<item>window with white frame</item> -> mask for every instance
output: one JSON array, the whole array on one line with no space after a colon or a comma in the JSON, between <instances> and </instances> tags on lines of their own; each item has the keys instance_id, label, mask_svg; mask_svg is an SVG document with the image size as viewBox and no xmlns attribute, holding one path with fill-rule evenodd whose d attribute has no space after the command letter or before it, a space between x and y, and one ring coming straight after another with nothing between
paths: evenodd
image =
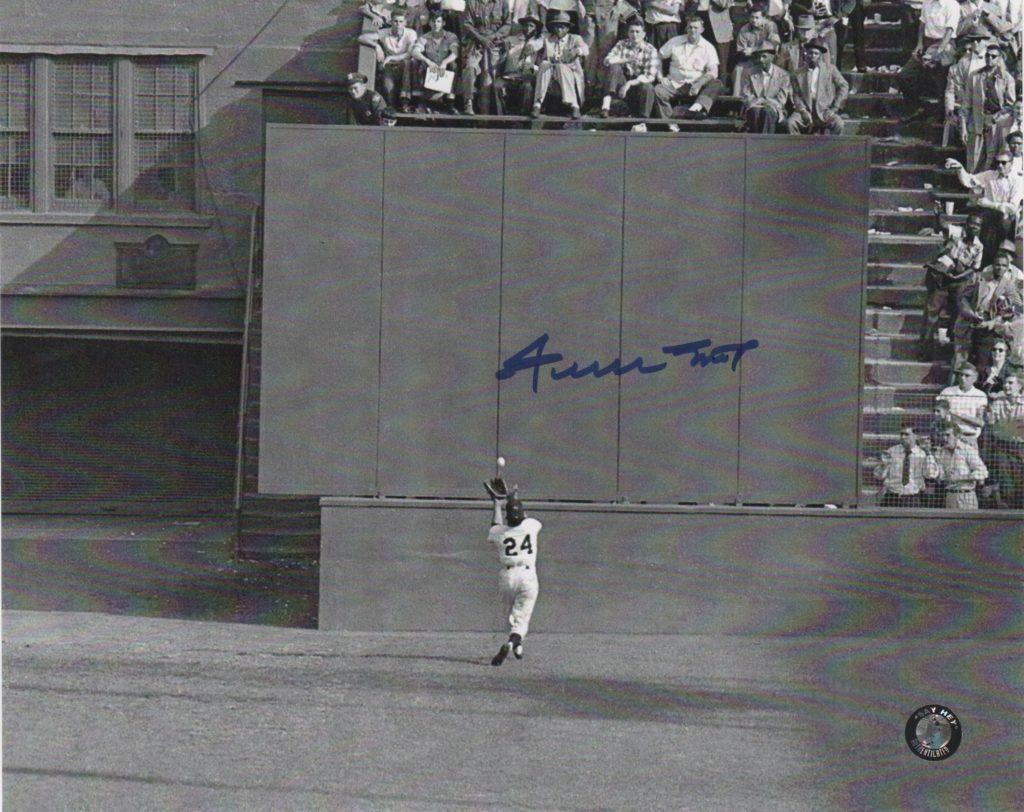
<instances>
[{"instance_id":1,"label":"window with white frame","mask_svg":"<svg viewBox=\"0 0 1024 812\"><path fill-rule=\"evenodd\" d=\"M198 62L196 57L91 55L44 55L0 54L0 209L42 212L163 211L196 211L196 153Z\"/></svg>"}]
</instances>

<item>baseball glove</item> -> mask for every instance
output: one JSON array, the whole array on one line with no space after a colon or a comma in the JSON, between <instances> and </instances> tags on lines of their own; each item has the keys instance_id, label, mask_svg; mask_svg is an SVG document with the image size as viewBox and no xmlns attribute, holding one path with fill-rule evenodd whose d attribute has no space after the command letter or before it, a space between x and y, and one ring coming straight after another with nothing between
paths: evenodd
<instances>
[{"instance_id":1,"label":"baseball glove","mask_svg":"<svg viewBox=\"0 0 1024 812\"><path fill-rule=\"evenodd\" d=\"M485 489L492 499L504 500L508 497L509 493L508 487L503 478L499 476L484 482Z\"/></svg>"}]
</instances>

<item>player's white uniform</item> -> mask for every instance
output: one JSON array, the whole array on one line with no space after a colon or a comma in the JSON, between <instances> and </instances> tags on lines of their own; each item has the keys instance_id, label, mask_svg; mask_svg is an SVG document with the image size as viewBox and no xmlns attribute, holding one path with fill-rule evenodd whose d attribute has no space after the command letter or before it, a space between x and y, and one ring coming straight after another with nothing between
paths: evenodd
<instances>
[{"instance_id":1,"label":"player's white uniform","mask_svg":"<svg viewBox=\"0 0 1024 812\"><path fill-rule=\"evenodd\" d=\"M537 519L525 518L519 525L512 527L505 525L492 525L487 539L496 544L502 567L499 580L508 615L511 632L526 636L539 589L536 568L538 538L542 525Z\"/></svg>"}]
</instances>

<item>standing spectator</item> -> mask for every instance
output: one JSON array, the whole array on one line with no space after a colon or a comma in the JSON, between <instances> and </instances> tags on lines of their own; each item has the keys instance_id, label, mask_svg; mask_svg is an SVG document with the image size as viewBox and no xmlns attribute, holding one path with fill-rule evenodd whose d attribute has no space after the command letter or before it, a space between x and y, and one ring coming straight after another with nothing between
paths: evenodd
<instances>
[{"instance_id":1,"label":"standing spectator","mask_svg":"<svg viewBox=\"0 0 1024 812\"><path fill-rule=\"evenodd\" d=\"M659 49L666 43L680 34L681 16L681 10L684 5L684 0L644 0L643 5L645 22L647 26L647 36L652 45Z\"/></svg>"},{"instance_id":2,"label":"standing spectator","mask_svg":"<svg viewBox=\"0 0 1024 812\"><path fill-rule=\"evenodd\" d=\"M506 50L505 39L511 31L511 12L507 0L466 0L466 7L462 15L463 40L461 46L463 57L463 70L461 79L463 110L468 116L475 113L475 100L479 91L481 111L485 114L490 113L490 102L495 80Z\"/></svg>"},{"instance_id":3,"label":"standing spectator","mask_svg":"<svg viewBox=\"0 0 1024 812\"><path fill-rule=\"evenodd\" d=\"M553 78L559 89L562 103L570 106L572 119L580 118L585 89L585 82L582 61L590 51L580 35L569 33L570 17L564 12L557 12L548 15L548 25L551 33L539 41L533 41L528 47L539 47L537 58L539 62L535 88L535 95L531 115L535 117L539 116Z\"/></svg>"},{"instance_id":4,"label":"standing spectator","mask_svg":"<svg viewBox=\"0 0 1024 812\"><path fill-rule=\"evenodd\" d=\"M977 510L978 506L976 489L978 484L984 482L988 476L988 470L978 453L976 445L958 437L958 430L951 426L942 431L940 436L942 445L935 453L935 459L941 471L941 478L945 491L945 508L956 510Z\"/></svg>"},{"instance_id":5,"label":"standing spectator","mask_svg":"<svg viewBox=\"0 0 1024 812\"><path fill-rule=\"evenodd\" d=\"M909 56L917 46L923 0L900 0L901 16L900 20L903 39L903 49L905 56Z\"/></svg>"},{"instance_id":6,"label":"standing spectator","mask_svg":"<svg viewBox=\"0 0 1024 812\"><path fill-rule=\"evenodd\" d=\"M988 395L973 386L978 377L976 368L967 362L956 369L957 384L943 389L936 397L936 405L940 416L954 425L960 437L976 447L984 420L984 414L988 404Z\"/></svg>"},{"instance_id":7,"label":"standing spectator","mask_svg":"<svg viewBox=\"0 0 1024 812\"><path fill-rule=\"evenodd\" d=\"M661 118L671 119L673 115L673 103L678 100L692 102L689 108L682 116L686 119L701 120L707 117L715 100L726 89L721 80L717 78L719 66L717 52L713 45L703 37L703 24L699 18L689 18L685 34L670 40L660 47L659 58L669 60L669 71L655 88L656 108ZM678 132L678 125L670 122L669 129Z\"/></svg>"},{"instance_id":8,"label":"standing spectator","mask_svg":"<svg viewBox=\"0 0 1024 812\"><path fill-rule=\"evenodd\" d=\"M498 114L503 115L512 110L526 114L532 107L537 68L534 60L543 43L543 29L541 20L533 14L529 13L518 19L521 32L510 36L507 41L508 49L498 76L495 80L495 96Z\"/></svg>"},{"instance_id":9,"label":"standing spectator","mask_svg":"<svg viewBox=\"0 0 1024 812\"><path fill-rule=\"evenodd\" d=\"M868 0L840 0L839 7L840 20L835 27L837 39L837 64L841 62L842 55L848 39L852 39L854 47L855 63L855 72L866 72L867 68L866 63L864 32L865 12L864 7Z\"/></svg>"},{"instance_id":10,"label":"standing spectator","mask_svg":"<svg viewBox=\"0 0 1024 812\"><path fill-rule=\"evenodd\" d=\"M1024 395L1019 373L1006 376L1002 396L993 401L988 416L987 441L993 484L997 486L996 506L1017 509L1024 509Z\"/></svg>"},{"instance_id":11,"label":"standing spectator","mask_svg":"<svg viewBox=\"0 0 1024 812\"><path fill-rule=\"evenodd\" d=\"M627 102L631 116L638 118L650 118L654 102L654 85L660 70L660 60L657 49L645 40L645 29L641 20L635 19L629 23L627 38L616 43L604 61L608 69L600 116L607 117L610 113L612 97L617 96ZM646 130L646 124L634 126L634 130Z\"/></svg>"},{"instance_id":12,"label":"standing spectator","mask_svg":"<svg viewBox=\"0 0 1024 812\"><path fill-rule=\"evenodd\" d=\"M371 125L378 126L384 124L384 118L387 107L385 100L380 94L367 88L368 80L364 74L354 72L346 75L345 82L349 97L348 110L349 123L359 125Z\"/></svg>"},{"instance_id":13,"label":"standing spectator","mask_svg":"<svg viewBox=\"0 0 1024 812\"><path fill-rule=\"evenodd\" d=\"M922 506L921 496L925 489L925 479L937 479L940 475L940 470L932 454L929 440L925 438L926 448L919 447L914 427L905 424L900 432L900 444L889 447L883 454L881 460L874 469L875 477L883 482L879 506L884 507L917 508Z\"/></svg>"},{"instance_id":14,"label":"standing spectator","mask_svg":"<svg viewBox=\"0 0 1024 812\"><path fill-rule=\"evenodd\" d=\"M959 24L960 8L956 0L923 0L917 43L909 61L904 65L897 78L902 96L916 105L914 111L902 119L905 123L927 116L921 100L926 96L944 97L944 86L947 69L955 60L953 40Z\"/></svg>"},{"instance_id":15,"label":"standing spectator","mask_svg":"<svg viewBox=\"0 0 1024 812\"><path fill-rule=\"evenodd\" d=\"M793 83L793 104L795 109L787 121L789 134L823 133L831 135L841 135L844 127L840 114L848 96L850 86L835 65L822 62L822 58L827 52L827 45L821 40L813 40L807 46L808 67L797 70Z\"/></svg>"},{"instance_id":16,"label":"standing spectator","mask_svg":"<svg viewBox=\"0 0 1024 812\"><path fill-rule=\"evenodd\" d=\"M455 97L453 92L445 93L426 90L424 86L429 71L439 76L450 70L454 70L458 56L458 41L456 35L444 29L444 16L439 10L430 16L430 30L418 39L413 48L413 57L415 61L414 78L414 85L424 102L444 102L448 112L455 113L454 104Z\"/></svg>"},{"instance_id":17,"label":"standing spectator","mask_svg":"<svg viewBox=\"0 0 1024 812\"><path fill-rule=\"evenodd\" d=\"M972 166L972 172L977 167L970 157L970 136L968 132L968 126L971 119L971 74L986 68L985 50L988 39L988 34L975 26L960 38L967 43L965 53L949 71L944 97L947 121L956 126L962 142L967 148L968 157L967 165Z\"/></svg>"},{"instance_id":18,"label":"standing spectator","mask_svg":"<svg viewBox=\"0 0 1024 812\"><path fill-rule=\"evenodd\" d=\"M412 49L417 39L416 32L406 27L406 17L403 11L396 9L391 12L391 26L376 33L364 34L359 37L359 43L375 47L378 61L377 71L385 99L390 106L397 106L401 112L408 112L412 89L411 70Z\"/></svg>"},{"instance_id":19,"label":"standing spectator","mask_svg":"<svg viewBox=\"0 0 1024 812\"><path fill-rule=\"evenodd\" d=\"M730 11L731 5L731 0L697 0L697 11L689 16L695 16L703 22L704 37L715 46L719 62L719 69L718 78L725 81L727 76L731 48L734 38L734 27Z\"/></svg>"},{"instance_id":20,"label":"standing spectator","mask_svg":"<svg viewBox=\"0 0 1024 812\"><path fill-rule=\"evenodd\" d=\"M775 23L767 18L765 5L758 4L752 7L748 21L736 34L736 45L737 63L734 70L733 87L733 95L739 96L743 76L751 67L751 61L763 45L767 43L773 44L777 48L782 43Z\"/></svg>"},{"instance_id":21,"label":"standing spectator","mask_svg":"<svg viewBox=\"0 0 1024 812\"><path fill-rule=\"evenodd\" d=\"M974 171L992 162L992 156L1001 152L1006 136L1016 123L1017 108L1016 81L1006 70L999 45L989 42L986 48L985 56L986 66L970 75L968 88L967 131L967 151L968 165L973 165Z\"/></svg>"},{"instance_id":22,"label":"standing spectator","mask_svg":"<svg viewBox=\"0 0 1024 812\"><path fill-rule=\"evenodd\" d=\"M782 46L777 57L776 62L782 69L790 73L794 73L799 69L808 66L805 49L808 43L816 38L817 29L812 15L798 15L795 25L796 38ZM826 53L824 61L831 62L831 57Z\"/></svg>"},{"instance_id":23,"label":"standing spectator","mask_svg":"<svg viewBox=\"0 0 1024 812\"><path fill-rule=\"evenodd\" d=\"M1005 240L1013 240L1016 234L1021 207L1024 202L1024 176L1012 174L1012 156L1007 152L1002 152L995 156L994 164L995 168L974 174L969 173L959 161L951 158L946 161L946 169L957 169L960 183L979 197L973 204L982 210L983 223L982 238L986 249L984 258L986 263L990 261L999 245Z\"/></svg>"},{"instance_id":24,"label":"standing spectator","mask_svg":"<svg viewBox=\"0 0 1024 812\"><path fill-rule=\"evenodd\" d=\"M979 215L970 215L959 237L947 240L937 258L926 265L926 297L920 342L920 351L927 360L933 357L935 340L944 345L949 343L948 331L955 320L958 309L957 297L972 280L972 275L982 268L983 245L980 239L982 220Z\"/></svg>"},{"instance_id":25,"label":"standing spectator","mask_svg":"<svg viewBox=\"0 0 1024 812\"><path fill-rule=\"evenodd\" d=\"M791 93L791 85L789 74L774 64L775 48L772 44L764 44L757 53L754 69L745 75L741 92L745 130L754 133L774 133L779 121L785 114Z\"/></svg>"}]
</instances>

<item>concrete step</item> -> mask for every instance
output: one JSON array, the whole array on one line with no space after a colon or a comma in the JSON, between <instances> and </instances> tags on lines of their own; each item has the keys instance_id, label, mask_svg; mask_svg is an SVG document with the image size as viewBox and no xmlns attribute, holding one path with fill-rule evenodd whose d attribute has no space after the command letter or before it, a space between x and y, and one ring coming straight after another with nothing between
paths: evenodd
<instances>
[{"instance_id":1,"label":"concrete step","mask_svg":"<svg viewBox=\"0 0 1024 812\"><path fill-rule=\"evenodd\" d=\"M923 164L941 167L947 157L956 157L962 153L962 147L952 146L943 147L938 143L929 143L919 139L905 139L901 138L897 140L887 139L879 139L872 143L871 154L872 163L878 165L884 164L890 160L899 160L901 164Z\"/></svg>"},{"instance_id":2,"label":"concrete step","mask_svg":"<svg viewBox=\"0 0 1024 812\"><path fill-rule=\"evenodd\" d=\"M924 285L925 272L921 263L868 263L867 268L868 286L875 286L920 287ZM882 330L882 332L900 332L896 331Z\"/></svg>"},{"instance_id":3,"label":"concrete step","mask_svg":"<svg viewBox=\"0 0 1024 812\"><path fill-rule=\"evenodd\" d=\"M871 164L871 187L910 189L923 189L927 183L936 189L958 192L964 191L955 172L930 164L907 164L883 165Z\"/></svg>"},{"instance_id":4,"label":"concrete step","mask_svg":"<svg viewBox=\"0 0 1024 812\"><path fill-rule=\"evenodd\" d=\"M898 21L898 16L879 12L883 14L882 18L883 24L877 24L871 16L865 20L865 45L872 49L901 49L904 41L904 34L901 25L886 25L885 20ZM852 43L849 43L845 50L853 53ZM844 57L848 55L844 52Z\"/></svg>"},{"instance_id":5,"label":"concrete step","mask_svg":"<svg viewBox=\"0 0 1024 812\"><path fill-rule=\"evenodd\" d=\"M918 236L920 231L924 229L936 230L947 225L962 225L966 220L967 214L942 215L937 219L930 206L926 211L873 210L869 212L869 227L879 230L888 232L893 235Z\"/></svg>"},{"instance_id":6,"label":"concrete step","mask_svg":"<svg viewBox=\"0 0 1024 812\"><path fill-rule=\"evenodd\" d=\"M862 418L862 431L866 434L881 434L898 436L900 429L907 424L913 426L916 432L923 433L930 432L935 422L933 404L929 403L916 408L899 408L888 410L865 409Z\"/></svg>"},{"instance_id":7,"label":"concrete step","mask_svg":"<svg viewBox=\"0 0 1024 812\"><path fill-rule=\"evenodd\" d=\"M915 309L919 310L923 307L925 299L925 290L923 286L869 286L867 288L867 304L875 308L888 307L898 309Z\"/></svg>"},{"instance_id":8,"label":"concrete step","mask_svg":"<svg viewBox=\"0 0 1024 812\"><path fill-rule=\"evenodd\" d=\"M879 361L886 360L913 361L919 360L920 352L920 342L916 335L901 333L896 334L868 333L864 339L864 350L865 360ZM951 346L946 354L951 357Z\"/></svg>"},{"instance_id":9,"label":"concrete step","mask_svg":"<svg viewBox=\"0 0 1024 812\"><path fill-rule=\"evenodd\" d=\"M870 234L869 238L868 253L868 262L873 263L889 262L896 263L923 263L935 257L942 242L941 238L937 236L924 236L897 234Z\"/></svg>"},{"instance_id":10,"label":"concrete step","mask_svg":"<svg viewBox=\"0 0 1024 812\"><path fill-rule=\"evenodd\" d=\"M909 309L894 309L890 307L870 307L866 307L865 320L866 329L889 335L898 334L919 336L923 318L922 312L919 308ZM903 287L913 287L908 285Z\"/></svg>"},{"instance_id":11,"label":"concrete step","mask_svg":"<svg viewBox=\"0 0 1024 812\"><path fill-rule=\"evenodd\" d=\"M906 60L904 53L901 47L890 42L886 42L883 46L866 47L864 52L867 67L884 66L902 66ZM845 68L852 63L852 52L844 52L841 65ZM875 46L869 40L866 45Z\"/></svg>"},{"instance_id":12,"label":"concrete step","mask_svg":"<svg viewBox=\"0 0 1024 812\"><path fill-rule=\"evenodd\" d=\"M864 366L864 382L870 384L944 384L948 379L948 365L940 362L927 362L865 359Z\"/></svg>"},{"instance_id":13,"label":"concrete step","mask_svg":"<svg viewBox=\"0 0 1024 812\"><path fill-rule=\"evenodd\" d=\"M866 410L870 410L879 412L899 409L912 411L923 408L922 404L931 404L942 387L937 384L891 384L887 385L867 385L863 387L862 407Z\"/></svg>"},{"instance_id":14,"label":"concrete step","mask_svg":"<svg viewBox=\"0 0 1024 812\"><path fill-rule=\"evenodd\" d=\"M844 135L861 135L881 138L899 135L903 136L930 140L937 144L941 143L942 122L931 119L902 124L896 115L882 117L848 118L844 131Z\"/></svg>"},{"instance_id":15,"label":"concrete step","mask_svg":"<svg viewBox=\"0 0 1024 812\"><path fill-rule=\"evenodd\" d=\"M970 197L966 192L947 192L941 191L937 193L924 188L908 189L874 187L870 189L869 204L871 209L878 210L888 209L894 210L901 206L916 208L922 208L928 211L933 210L933 205L936 199L953 202L955 213L964 213Z\"/></svg>"}]
</instances>

